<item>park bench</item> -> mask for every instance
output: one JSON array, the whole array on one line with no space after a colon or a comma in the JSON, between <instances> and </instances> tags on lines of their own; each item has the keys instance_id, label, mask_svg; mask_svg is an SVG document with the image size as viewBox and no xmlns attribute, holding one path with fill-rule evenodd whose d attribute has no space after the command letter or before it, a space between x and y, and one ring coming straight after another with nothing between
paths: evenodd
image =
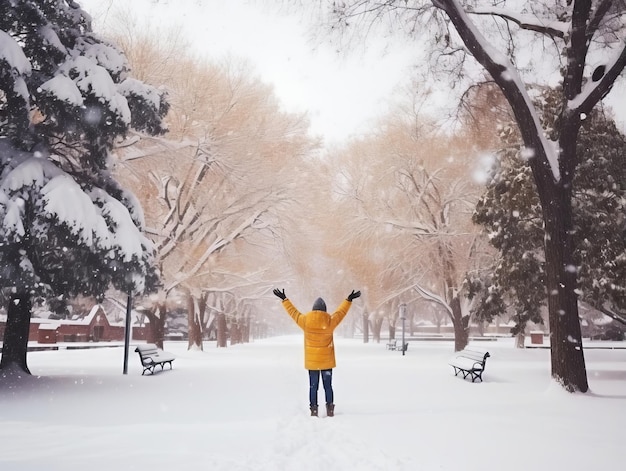
<instances>
[{"instance_id":1,"label":"park bench","mask_svg":"<svg viewBox=\"0 0 626 471\"><path fill-rule=\"evenodd\" d=\"M490 356L489 352L477 348L469 347L461 351L456 352L455 356L450 360L449 364L454 368L455 376L462 372L464 379L470 376L473 382L479 378L482 383L482 373L484 372L486 361Z\"/></svg>"},{"instance_id":2,"label":"park bench","mask_svg":"<svg viewBox=\"0 0 626 471\"><path fill-rule=\"evenodd\" d=\"M169 364L171 370L172 368L172 363L175 358L173 354L164 351L160 349L154 344L144 344L137 346L135 351L139 354L143 368L142 376L147 370L154 374L156 366L160 366L162 371L165 364Z\"/></svg>"},{"instance_id":3,"label":"park bench","mask_svg":"<svg viewBox=\"0 0 626 471\"><path fill-rule=\"evenodd\" d=\"M404 342L404 348L402 348L402 342L399 340L394 340L396 341L391 341L385 345L388 350L392 350L407 351L408 349L408 342Z\"/></svg>"}]
</instances>

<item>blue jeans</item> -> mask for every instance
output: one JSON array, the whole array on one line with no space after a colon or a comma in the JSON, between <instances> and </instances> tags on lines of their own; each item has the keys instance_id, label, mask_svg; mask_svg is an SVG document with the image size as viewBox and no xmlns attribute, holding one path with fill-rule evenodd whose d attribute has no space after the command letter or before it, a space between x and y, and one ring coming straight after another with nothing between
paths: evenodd
<instances>
[{"instance_id":1,"label":"blue jeans","mask_svg":"<svg viewBox=\"0 0 626 471\"><path fill-rule=\"evenodd\" d=\"M326 404L332 404L334 400L334 396L332 386L332 369L328 369L326 370L309 370L309 376L310 388L309 392L310 406L317 406L318 402L317 398L318 394L320 373L321 373L323 385L325 392Z\"/></svg>"}]
</instances>

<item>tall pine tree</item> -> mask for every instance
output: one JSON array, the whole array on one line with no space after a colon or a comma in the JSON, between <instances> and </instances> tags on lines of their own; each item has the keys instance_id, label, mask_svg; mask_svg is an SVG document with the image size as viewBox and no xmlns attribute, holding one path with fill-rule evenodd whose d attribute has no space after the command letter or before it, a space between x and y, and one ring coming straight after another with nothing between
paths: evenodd
<instances>
[{"instance_id":1,"label":"tall pine tree","mask_svg":"<svg viewBox=\"0 0 626 471\"><path fill-rule=\"evenodd\" d=\"M0 369L13 365L28 373L26 358L32 298L37 295L71 296L81 294L101 296L111 284L125 291L141 292L157 282L152 262L153 249L149 240L142 235L143 217L135 198L113 179L109 170L111 148L131 129L156 134L164 132L162 120L169 109L163 93L130 77L126 59L119 49L93 34L88 14L73 0L22 0L0 3L0 287L8 293L7 321Z\"/></svg>"}]
</instances>

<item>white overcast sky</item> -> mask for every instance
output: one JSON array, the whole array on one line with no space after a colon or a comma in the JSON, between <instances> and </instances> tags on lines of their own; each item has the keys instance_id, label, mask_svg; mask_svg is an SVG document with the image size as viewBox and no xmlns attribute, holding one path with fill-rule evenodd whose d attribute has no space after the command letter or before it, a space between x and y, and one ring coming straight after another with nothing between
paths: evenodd
<instances>
[{"instance_id":1,"label":"white overcast sky","mask_svg":"<svg viewBox=\"0 0 626 471\"><path fill-rule=\"evenodd\" d=\"M103 31L117 20L117 11L131 9L136 14L139 28L146 24L151 28L180 27L197 52L217 60L227 56L245 59L252 65L262 80L273 85L277 96L287 111L308 113L313 133L324 136L327 143L340 142L352 135L367 131L375 120L387 110L395 91L408 83L411 77L411 67L419 61L417 48L414 44L397 42L387 46L385 54L372 37L368 38L367 50L355 46L349 51L336 52L337 46L309 39L310 27L297 15L278 12L276 1L264 0L79 0L80 4L93 16L95 29ZM615 110L620 127L626 132L626 87L623 83L616 86L609 96Z\"/></svg>"},{"instance_id":2,"label":"white overcast sky","mask_svg":"<svg viewBox=\"0 0 626 471\"><path fill-rule=\"evenodd\" d=\"M273 84L277 96L287 111L307 112L312 124L312 132L324 136L328 143L341 141L350 135L366 130L369 124L384 112L394 91L409 79L409 70L413 59L411 48L393 48L384 55L381 46L369 45L367 51L357 48L349 52L336 52L330 44L322 44L309 38L309 31L301 18L294 14L288 15L268 6L272 2L248 0L131 0L79 0L80 4L92 15L95 29L102 31L116 19L116 8L131 8L138 16L139 24L148 24L153 28L162 25L175 27L180 26L194 47L207 57L218 59L227 55L248 60L264 82Z\"/></svg>"}]
</instances>

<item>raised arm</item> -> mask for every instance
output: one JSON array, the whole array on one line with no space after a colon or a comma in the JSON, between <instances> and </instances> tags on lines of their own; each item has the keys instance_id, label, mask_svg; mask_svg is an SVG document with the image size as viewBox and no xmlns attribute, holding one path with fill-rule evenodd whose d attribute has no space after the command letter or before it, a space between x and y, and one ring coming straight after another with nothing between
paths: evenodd
<instances>
[{"instance_id":1,"label":"raised arm","mask_svg":"<svg viewBox=\"0 0 626 471\"><path fill-rule=\"evenodd\" d=\"M360 291L355 291L353 290L341 304L335 312L331 316L331 325L333 329L337 327L346 316L352 304L353 299L359 298L361 294Z\"/></svg>"},{"instance_id":2,"label":"raised arm","mask_svg":"<svg viewBox=\"0 0 626 471\"><path fill-rule=\"evenodd\" d=\"M286 296L284 289L282 291L278 289L274 289L273 294L282 300L282 306L290 316L296 322L300 328L304 329L305 320L305 316L300 313Z\"/></svg>"}]
</instances>

